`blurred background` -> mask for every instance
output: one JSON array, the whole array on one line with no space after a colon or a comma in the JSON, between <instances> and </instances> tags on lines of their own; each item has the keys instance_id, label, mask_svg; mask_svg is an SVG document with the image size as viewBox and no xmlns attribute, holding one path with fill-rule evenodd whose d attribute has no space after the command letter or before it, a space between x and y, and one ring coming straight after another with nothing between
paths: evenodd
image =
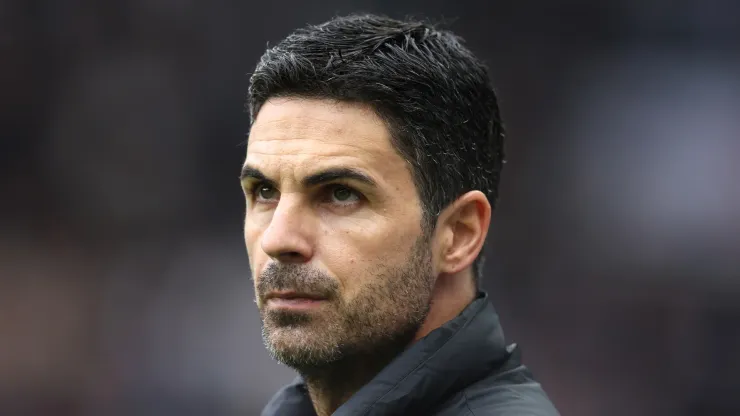
<instances>
[{"instance_id":1,"label":"blurred background","mask_svg":"<svg viewBox=\"0 0 740 416\"><path fill-rule=\"evenodd\" d=\"M297 27L323 21L337 14L362 11L445 20L490 67L508 129L508 158L499 206L492 223L485 281L511 340L521 344L527 362L564 415L740 415L740 115L740 3L729 0L497 0L493 1L345 0L267 2L172 0L1 0L0 5L0 399L0 415L256 415L271 395L294 374L272 361L263 347L241 231L244 202L237 178L249 119L243 108L250 72L268 43L273 44Z\"/></svg>"}]
</instances>

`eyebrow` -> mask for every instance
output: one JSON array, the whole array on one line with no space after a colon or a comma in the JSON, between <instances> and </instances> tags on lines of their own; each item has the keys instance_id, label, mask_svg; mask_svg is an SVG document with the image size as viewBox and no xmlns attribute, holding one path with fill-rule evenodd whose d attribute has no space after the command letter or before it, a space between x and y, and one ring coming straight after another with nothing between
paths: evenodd
<instances>
[{"instance_id":1,"label":"eyebrow","mask_svg":"<svg viewBox=\"0 0 740 416\"><path fill-rule=\"evenodd\" d=\"M361 171L353 168L342 167L331 168L309 175L302 180L303 187L311 187L339 180L352 180L363 183L369 186L377 187L377 183L373 178ZM270 179L258 169L248 165L246 165L241 169L240 180L251 179L272 184L274 181Z\"/></svg>"}]
</instances>

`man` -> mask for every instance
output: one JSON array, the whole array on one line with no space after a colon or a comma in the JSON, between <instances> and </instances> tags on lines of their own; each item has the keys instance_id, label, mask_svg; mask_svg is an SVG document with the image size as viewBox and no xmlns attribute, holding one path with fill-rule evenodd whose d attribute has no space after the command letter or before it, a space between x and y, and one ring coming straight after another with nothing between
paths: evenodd
<instances>
[{"instance_id":1,"label":"man","mask_svg":"<svg viewBox=\"0 0 740 416\"><path fill-rule=\"evenodd\" d=\"M419 22L404 22L374 15L340 17L321 25L302 28L265 52L252 76L248 101L252 122L241 180L246 198L245 237L262 322L264 342L274 358L297 371L301 376L274 396L262 415L529 415L558 415L544 392L520 362L517 347L507 346L497 317L486 294L478 289L482 255L503 163L503 133L497 102L485 68L452 34Z\"/></svg>"}]
</instances>

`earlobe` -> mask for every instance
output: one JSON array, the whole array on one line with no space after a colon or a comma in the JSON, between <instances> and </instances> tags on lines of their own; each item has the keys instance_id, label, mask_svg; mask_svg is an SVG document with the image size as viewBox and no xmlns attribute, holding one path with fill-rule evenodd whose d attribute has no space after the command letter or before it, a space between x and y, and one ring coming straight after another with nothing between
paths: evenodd
<instances>
[{"instance_id":1,"label":"earlobe","mask_svg":"<svg viewBox=\"0 0 740 416\"><path fill-rule=\"evenodd\" d=\"M470 191L459 198L446 209L440 217L443 222L442 227L446 234L442 240L443 246L441 251L440 266L441 272L451 274L457 273L471 266L483 247L488 231L491 215L491 206L484 194L479 191Z\"/></svg>"}]
</instances>

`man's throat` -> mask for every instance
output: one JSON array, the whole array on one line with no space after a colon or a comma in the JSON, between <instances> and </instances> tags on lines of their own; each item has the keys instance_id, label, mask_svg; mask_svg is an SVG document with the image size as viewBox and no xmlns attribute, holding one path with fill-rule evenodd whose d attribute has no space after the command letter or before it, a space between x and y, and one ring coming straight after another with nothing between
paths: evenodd
<instances>
[{"instance_id":1,"label":"man's throat","mask_svg":"<svg viewBox=\"0 0 740 416\"><path fill-rule=\"evenodd\" d=\"M313 406L318 416L330 416L364 386L369 382L398 355L402 352L403 348L392 351L376 352L372 354L356 355L344 358L338 361L320 368L315 368L301 374L306 382Z\"/></svg>"}]
</instances>

